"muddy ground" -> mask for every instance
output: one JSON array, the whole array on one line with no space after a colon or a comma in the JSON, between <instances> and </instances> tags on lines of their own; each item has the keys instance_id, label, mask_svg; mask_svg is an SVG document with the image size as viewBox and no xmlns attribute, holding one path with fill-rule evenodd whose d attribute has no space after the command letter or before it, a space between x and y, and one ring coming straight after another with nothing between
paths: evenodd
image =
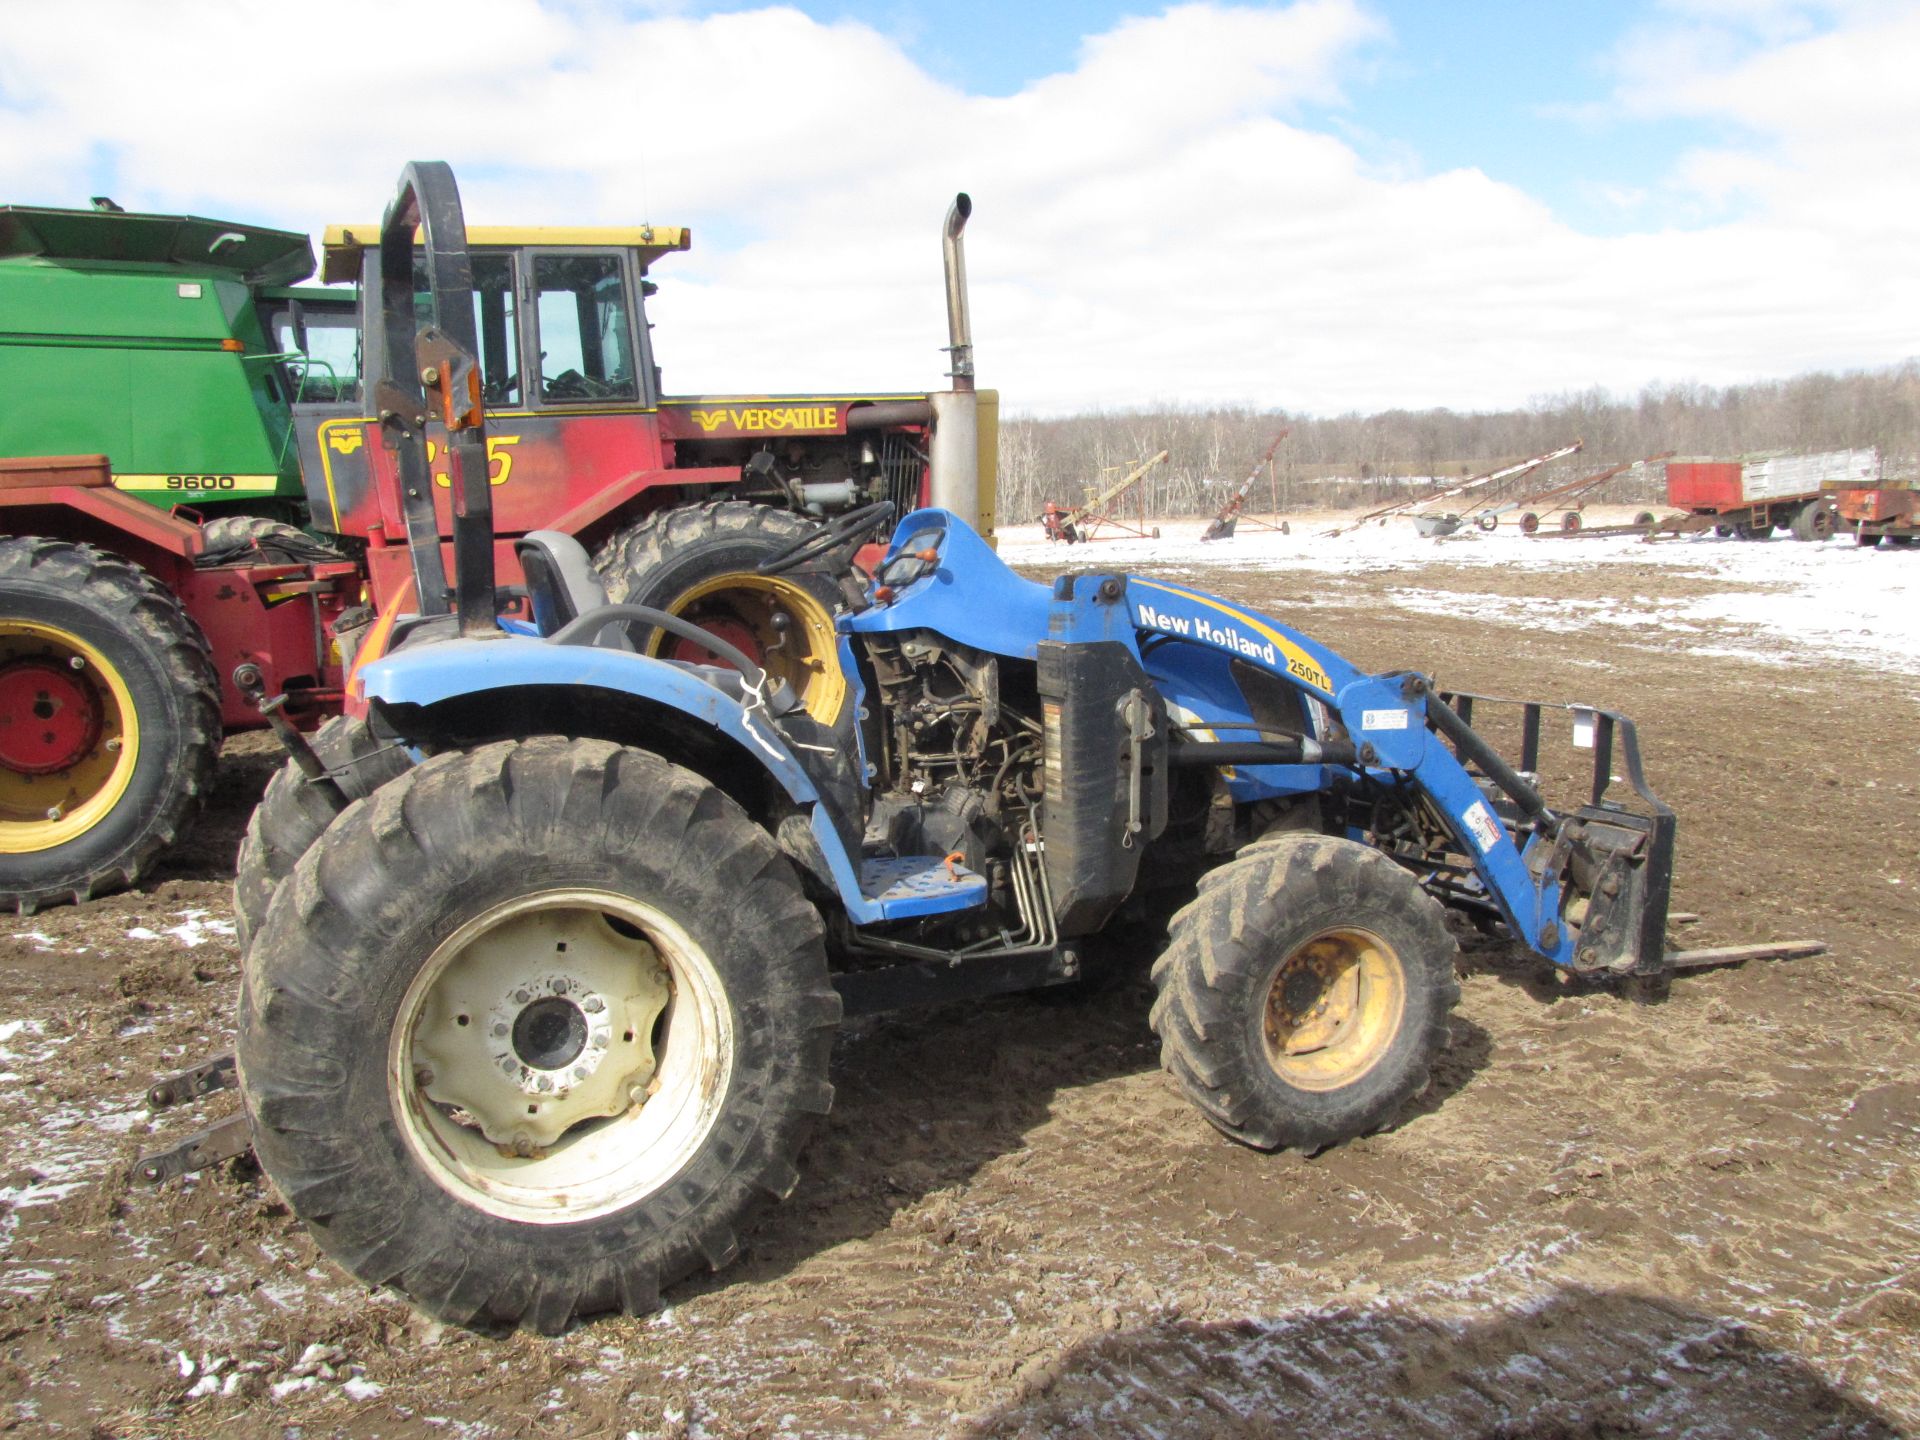
<instances>
[{"instance_id":1,"label":"muddy ground","mask_svg":"<svg viewBox=\"0 0 1920 1440\"><path fill-rule=\"evenodd\" d=\"M672 1292L659 1315L589 1323L556 1340L444 1330L336 1272L244 1163L160 1193L128 1185L125 1162L229 1109L231 1095L148 1122L140 1098L153 1077L225 1044L237 975L228 886L235 843L274 758L257 740L235 743L198 841L141 892L0 923L0 1429L77 1436L1268 1436L1881 1436L1920 1432L1920 852L1920 682L1832 661L1705 658L1615 627L1570 635L1401 607L1407 576L1241 576L1199 580L1287 617L1368 667L1418 665L1459 689L1604 701L1639 718L1653 782L1682 818L1674 907L1703 917L1680 936L1689 947L1811 935L1832 945L1825 957L1692 974L1659 1007L1557 988L1500 943L1468 942L1461 1004L1435 1085L1395 1129L1310 1159L1242 1150L1212 1132L1159 1071L1140 978L1068 1004L1019 998L859 1022L837 1051L838 1101L795 1196L759 1228L737 1267ZM1439 548L1420 586L1567 604L1606 587L1689 585L1673 571L1455 572Z\"/></svg>"}]
</instances>

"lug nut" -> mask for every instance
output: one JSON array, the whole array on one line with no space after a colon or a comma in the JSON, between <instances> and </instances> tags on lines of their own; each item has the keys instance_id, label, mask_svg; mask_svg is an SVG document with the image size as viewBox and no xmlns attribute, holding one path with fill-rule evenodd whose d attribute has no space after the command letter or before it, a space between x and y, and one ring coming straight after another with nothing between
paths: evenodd
<instances>
[{"instance_id":1,"label":"lug nut","mask_svg":"<svg viewBox=\"0 0 1920 1440\"><path fill-rule=\"evenodd\" d=\"M76 655L69 658L69 664L71 668L77 671L84 670L86 663L83 657Z\"/></svg>"},{"instance_id":2,"label":"lug nut","mask_svg":"<svg viewBox=\"0 0 1920 1440\"><path fill-rule=\"evenodd\" d=\"M50 821L57 821L63 818L64 812L63 807L56 805L49 808L46 812L46 819Z\"/></svg>"}]
</instances>

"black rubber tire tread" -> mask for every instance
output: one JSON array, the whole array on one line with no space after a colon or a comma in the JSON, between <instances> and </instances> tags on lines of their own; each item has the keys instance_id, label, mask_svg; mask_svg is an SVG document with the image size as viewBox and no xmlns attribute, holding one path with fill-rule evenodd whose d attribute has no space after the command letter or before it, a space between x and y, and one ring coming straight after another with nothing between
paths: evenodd
<instances>
[{"instance_id":1,"label":"black rubber tire tread","mask_svg":"<svg viewBox=\"0 0 1920 1440\"><path fill-rule=\"evenodd\" d=\"M219 515L202 523L203 550L195 563L199 565L247 563L301 563L345 559L345 552L288 522L251 514Z\"/></svg>"},{"instance_id":2,"label":"black rubber tire tread","mask_svg":"<svg viewBox=\"0 0 1920 1440\"><path fill-rule=\"evenodd\" d=\"M596 553L593 564L613 603L632 603L672 610L677 600L697 585L726 572L751 572L758 564L817 531L821 527L804 516L768 505L736 500L723 500L659 511L616 533ZM836 584L823 575L798 570L783 578L814 596L829 614L842 601Z\"/></svg>"},{"instance_id":3,"label":"black rubber tire tread","mask_svg":"<svg viewBox=\"0 0 1920 1440\"><path fill-rule=\"evenodd\" d=\"M756 1211L795 1188L801 1147L833 1098L827 1066L842 1007L828 975L822 924L774 841L710 783L650 753L599 741L540 737L436 756L344 811L277 893L245 959L236 1051L242 1093L262 1167L329 1256L366 1283L394 1285L430 1314L461 1325L525 1325L552 1334L578 1314L655 1309L662 1289L700 1268L719 1269L738 1254L738 1234ZM527 893L577 884L646 898L681 923L718 972L734 1017L733 1079L705 1145L670 1181L617 1211L576 1223L530 1224L492 1216L455 1198L412 1160L393 1112L386 1073L388 1039L406 989L433 948L470 918Z\"/></svg>"},{"instance_id":4,"label":"black rubber tire tread","mask_svg":"<svg viewBox=\"0 0 1920 1440\"><path fill-rule=\"evenodd\" d=\"M220 515L205 521L200 528L204 549L208 551L222 550L273 538L285 538L303 541L308 539L299 528L286 522L253 515Z\"/></svg>"},{"instance_id":5,"label":"black rubber tire tread","mask_svg":"<svg viewBox=\"0 0 1920 1440\"><path fill-rule=\"evenodd\" d=\"M187 832L210 790L222 735L217 678L207 639L176 597L143 568L92 546L36 536L0 540L0 614L57 626L90 643L111 661L129 688L140 729L140 754L126 792L115 809L86 832L50 850L0 856L0 907L31 913L46 905L85 900L134 884L158 855Z\"/></svg>"},{"instance_id":6,"label":"black rubber tire tread","mask_svg":"<svg viewBox=\"0 0 1920 1440\"><path fill-rule=\"evenodd\" d=\"M1172 919L1169 945L1152 967L1156 998L1149 1019L1162 1044L1162 1063L1211 1123L1233 1139L1260 1149L1297 1148L1311 1153L1386 1126L1428 1084L1430 1064L1448 1040L1448 1015L1460 995L1454 971L1458 944L1445 925L1441 907L1397 863L1357 842L1304 831L1265 838L1204 878L1197 898ZM1321 1093L1287 1085L1266 1061L1258 1028L1271 971L1298 943L1327 928L1342 925L1363 926L1389 940L1405 965L1406 1001L1400 1031L1374 1066L1346 1087Z\"/></svg>"},{"instance_id":7,"label":"black rubber tire tread","mask_svg":"<svg viewBox=\"0 0 1920 1440\"><path fill-rule=\"evenodd\" d=\"M323 791L291 758L274 774L252 815L238 853L234 891L238 942L243 952L265 915L275 890L338 814ZM308 740L348 802L361 798L410 769L412 760L403 748L377 739L363 720L342 715L329 718Z\"/></svg>"},{"instance_id":8,"label":"black rubber tire tread","mask_svg":"<svg viewBox=\"0 0 1920 1440\"><path fill-rule=\"evenodd\" d=\"M1832 508L1823 502L1816 500L1803 505L1794 515L1790 528L1794 539L1803 542L1823 541L1831 536L1835 528L1836 516Z\"/></svg>"}]
</instances>

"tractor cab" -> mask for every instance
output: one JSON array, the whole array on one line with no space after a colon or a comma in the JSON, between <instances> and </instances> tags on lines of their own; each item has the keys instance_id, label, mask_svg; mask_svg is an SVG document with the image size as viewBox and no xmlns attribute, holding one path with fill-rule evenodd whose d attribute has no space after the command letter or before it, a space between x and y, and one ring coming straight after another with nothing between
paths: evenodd
<instances>
[{"instance_id":1,"label":"tractor cab","mask_svg":"<svg viewBox=\"0 0 1920 1440\"><path fill-rule=\"evenodd\" d=\"M651 361L643 297L652 290L647 271L662 255L690 248L691 233L682 227L474 227L468 231L473 281L473 302L485 401L490 413L617 405L653 407L659 400L658 374ZM329 283L356 282L364 294L378 294L377 225L329 226L323 244L322 278ZM416 297L423 310L429 303L424 265L416 265ZM364 322L370 341L378 327L378 305L366 307Z\"/></svg>"}]
</instances>

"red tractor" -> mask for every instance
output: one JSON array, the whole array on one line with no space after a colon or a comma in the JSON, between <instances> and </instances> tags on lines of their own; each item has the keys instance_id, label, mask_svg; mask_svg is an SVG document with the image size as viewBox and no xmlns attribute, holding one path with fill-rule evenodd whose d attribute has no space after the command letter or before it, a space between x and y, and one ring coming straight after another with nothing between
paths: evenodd
<instances>
[{"instance_id":1,"label":"red tractor","mask_svg":"<svg viewBox=\"0 0 1920 1440\"><path fill-rule=\"evenodd\" d=\"M260 322L215 343L232 352L237 383L261 384L290 416L311 533L244 515L202 525L195 510L169 512L127 495L108 455L0 458L0 904L25 911L130 884L189 823L210 781L220 731L265 723L249 697L283 695L283 712L306 729L340 708L353 655L378 652L399 615L445 608L446 597L416 595L414 551L453 558L455 486L441 424L428 424L431 483L406 487L378 422L394 401L359 385L360 359L382 347L378 226L334 226L325 237L322 279L360 282L358 314L313 290L237 296L260 306ZM499 583L521 583L513 541L531 530L561 530L586 542L610 594L689 617L792 683L809 708L830 720L845 697L831 653L833 591L820 579L744 575L825 517L878 500L949 507L992 533L998 397L974 390L961 235L971 204L959 196L944 226L953 389L857 395L664 395L645 314L651 265L691 242L679 227L440 230L472 277L480 366L470 374L422 376L429 391L459 383L462 403L485 411ZM417 304L428 305L424 254L416 250ZM707 659L687 640L665 640L668 653Z\"/></svg>"}]
</instances>

